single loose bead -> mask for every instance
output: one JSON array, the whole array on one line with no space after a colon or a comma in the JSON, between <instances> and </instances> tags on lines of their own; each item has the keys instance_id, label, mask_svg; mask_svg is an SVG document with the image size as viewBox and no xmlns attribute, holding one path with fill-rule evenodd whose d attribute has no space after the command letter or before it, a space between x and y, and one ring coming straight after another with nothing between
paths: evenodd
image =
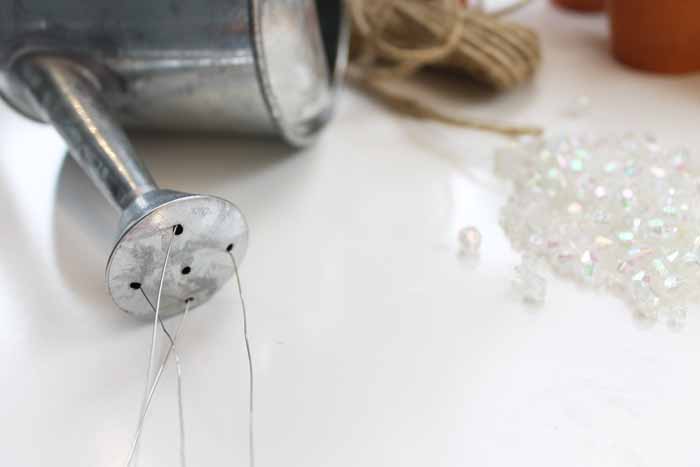
<instances>
[{"instance_id":1,"label":"single loose bead","mask_svg":"<svg viewBox=\"0 0 700 467\"><path fill-rule=\"evenodd\" d=\"M480 232L475 226L467 226L460 230L458 236L461 247L461 252L464 254L474 255L480 252L479 251L481 246L482 237Z\"/></svg>"}]
</instances>

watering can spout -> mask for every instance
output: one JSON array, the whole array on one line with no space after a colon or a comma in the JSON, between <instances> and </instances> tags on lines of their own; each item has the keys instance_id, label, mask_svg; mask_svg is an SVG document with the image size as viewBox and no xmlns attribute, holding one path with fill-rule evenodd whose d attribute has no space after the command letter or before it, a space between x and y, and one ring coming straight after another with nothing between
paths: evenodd
<instances>
[{"instance_id":1,"label":"watering can spout","mask_svg":"<svg viewBox=\"0 0 700 467\"><path fill-rule=\"evenodd\" d=\"M150 304L142 299L141 290L153 296L159 288L159 265L163 263L169 241L172 236L180 237L171 250L171 262L183 264L188 275L172 277L165 289L161 312L164 317L181 312L186 301L196 306L207 301L234 273L227 255L232 254L241 262L247 246L248 227L238 208L226 200L212 196L191 194L160 189L141 160L137 157L127 136L100 97L98 82L87 69L69 59L38 55L25 58L18 66L18 75L28 90L36 113L54 126L69 146L70 153L87 175L120 214L118 238L109 259L106 274L107 285L114 301L124 311L146 318L151 314Z\"/></svg>"},{"instance_id":2,"label":"watering can spout","mask_svg":"<svg viewBox=\"0 0 700 467\"><path fill-rule=\"evenodd\" d=\"M159 188L133 148L123 128L187 131L195 130L247 133L274 136L298 147L310 144L329 120L347 56L349 31L342 0L175 0L91 0L23 0L21 12L12 6L14 0L0 0L0 97L28 118L51 123L65 140L75 161L120 214L118 239L110 255L106 273L107 286L116 304L124 311L147 318L153 313L143 294L155 296L166 256L173 270L167 270L160 311L163 317L183 311L186 302L195 307L207 301L234 273L230 255L240 264L248 246L248 225L236 205L215 196L182 193Z\"/></svg>"},{"instance_id":3,"label":"watering can spout","mask_svg":"<svg viewBox=\"0 0 700 467\"><path fill-rule=\"evenodd\" d=\"M54 126L69 146L72 156L111 204L120 211L125 210L133 201L149 192L157 189L157 185L143 163L136 155L128 138L99 96L99 83L86 68L67 59L49 56L33 56L24 59L19 66L19 72L33 99L35 111Z\"/></svg>"}]
</instances>

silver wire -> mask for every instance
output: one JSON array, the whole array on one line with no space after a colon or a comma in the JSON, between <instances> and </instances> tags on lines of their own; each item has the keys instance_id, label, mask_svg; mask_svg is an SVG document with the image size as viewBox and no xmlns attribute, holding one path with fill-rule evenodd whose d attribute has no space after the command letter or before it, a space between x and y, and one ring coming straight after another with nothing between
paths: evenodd
<instances>
[{"instance_id":1,"label":"silver wire","mask_svg":"<svg viewBox=\"0 0 700 467\"><path fill-rule=\"evenodd\" d=\"M133 442L129 454L127 462L127 466L129 465L134 456L136 448L140 439L146 417L149 411L154 396L159 384L160 380L169 360L170 356L173 352L176 343L183 327L189 311L191 300L185 300L185 308L183 316L179 323L173 338L173 342L169 347L156 374L148 394L144 408L141 414ZM181 457L184 451L181 449Z\"/></svg>"},{"instance_id":2,"label":"silver wire","mask_svg":"<svg viewBox=\"0 0 700 467\"><path fill-rule=\"evenodd\" d=\"M176 364L177 374L177 388L178 410L180 434L180 457L181 467L186 467L186 440L185 435L184 412L183 406L182 385L181 362L173 341L174 356Z\"/></svg>"},{"instance_id":3,"label":"silver wire","mask_svg":"<svg viewBox=\"0 0 700 467\"><path fill-rule=\"evenodd\" d=\"M157 297L156 309L153 324L147 371L145 388L141 406L141 414L143 414L149 389L151 385L151 375L155 361L155 351L157 343L157 329L159 318L159 314L161 298L167 264L169 259L175 234L175 230L177 226L173 226L171 230L171 235L162 269ZM137 437L130 453L127 463L127 467L129 467L138 450L138 437Z\"/></svg>"},{"instance_id":4,"label":"silver wire","mask_svg":"<svg viewBox=\"0 0 700 467\"><path fill-rule=\"evenodd\" d=\"M183 405L182 384L183 379L182 374L182 367L181 362L175 341L165 326L161 318L159 318L159 323L162 330L168 339L173 349L173 354L175 359L177 382L177 398L178 408L180 444L180 461L181 467L186 467L186 449L185 426ZM146 294L143 288L139 288L142 294L154 313L156 312L156 308Z\"/></svg>"},{"instance_id":5,"label":"silver wire","mask_svg":"<svg viewBox=\"0 0 700 467\"><path fill-rule=\"evenodd\" d=\"M229 255L232 261L234 269L238 292L242 310L243 328L244 339L248 363L249 381L249 453L249 457L250 467L255 467L254 432L254 377L252 356L248 333L247 312L244 298L236 259L232 251L229 251Z\"/></svg>"}]
</instances>

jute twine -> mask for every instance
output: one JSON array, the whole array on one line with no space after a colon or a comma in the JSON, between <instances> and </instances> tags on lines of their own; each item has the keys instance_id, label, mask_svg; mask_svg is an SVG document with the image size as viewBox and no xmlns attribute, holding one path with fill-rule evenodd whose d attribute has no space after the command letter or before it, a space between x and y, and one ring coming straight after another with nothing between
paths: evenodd
<instances>
[{"instance_id":1,"label":"jute twine","mask_svg":"<svg viewBox=\"0 0 700 467\"><path fill-rule=\"evenodd\" d=\"M541 134L541 128L515 126L448 115L405 94L389 89L389 81L407 77L426 67L441 68L457 72L472 80L497 90L511 89L532 76L541 60L537 34L529 28L499 19L506 11L488 14L466 7L464 0L346 0L353 23L352 59L348 74L351 80L395 110L419 118L429 119L456 126L494 132L508 136Z\"/></svg>"}]
</instances>

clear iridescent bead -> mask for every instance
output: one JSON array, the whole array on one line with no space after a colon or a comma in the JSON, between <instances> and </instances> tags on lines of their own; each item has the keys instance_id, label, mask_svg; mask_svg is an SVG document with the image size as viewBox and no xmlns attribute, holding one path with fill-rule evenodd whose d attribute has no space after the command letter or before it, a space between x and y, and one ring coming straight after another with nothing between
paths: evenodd
<instances>
[{"instance_id":1,"label":"clear iridescent bead","mask_svg":"<svg viewBox=\"0 0 700 467\"><path fill-rule=\"evenodd\" d=\"M482 236L479 230L473 226L467 226L459 231L458 236L460 244L460 253L467 255L476 255L479 253L482 241Z\"/></svg>"},{"instance_id":2,"label":"clear iridescent bead","mask_svg":"<svg viewBox=\"0 0 700 467\"><path fill-rule=\"evenodd\" d=\"M532 305L542 305L546 297L546 280L538 271L538 261L534 256L526 255L520 265L515 267L515 278L513 282L514 289L525 303Z\"/></svg>"},{"instance_id":3,"label":"clear iridescent bead","mask_svg":"<svg viewBox=\"0 0 700 467\"><path fill-rule=\"evenodd\" d=\"M669 327L673 329L678 329L682 328L685 324L687 316L687 307L684 305L678 304L673 306L666 311L666 322Z\"/></svg>"},{"instance_id":4,"label":"clear iridescent bead","mask_svg":"<svg viewBox=\"0 0 700 467\"><path fill-rule=\"evenodd\" d=\"M687 306L700 295L700 241L700 161L686 149L667 150L652 135L626 135L601 137L561 135L547 139L532 139L497 152L496 162L499 172L514 182L514 192L502 211L501 224L514 246L531 257L542 257L559 274L593 286L606 286L623 295L641 315L651 319L663 314L670 323L684 320ZM546 289L544 278L525 261L517 270L519 287L525 301L536 303L543 301Z\"/></svg>"}]
</instances>

